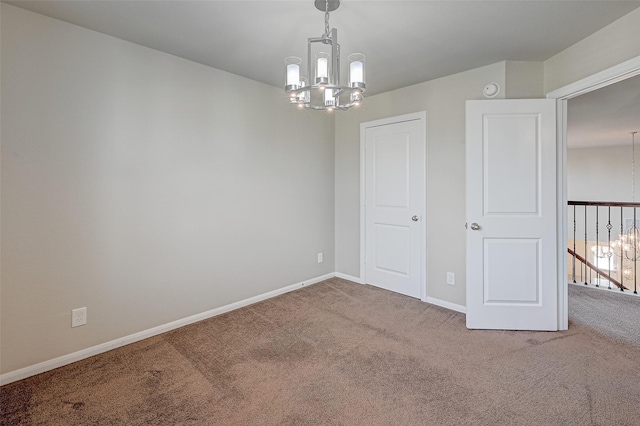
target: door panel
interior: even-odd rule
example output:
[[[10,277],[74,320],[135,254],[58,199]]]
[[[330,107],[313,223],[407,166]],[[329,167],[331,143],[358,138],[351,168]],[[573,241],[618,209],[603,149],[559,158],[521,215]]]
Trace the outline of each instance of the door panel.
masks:
[[[485,214],[508,214],[527,213],[538,214],[540,177],[537,166],[539,162],[540,147],[538,141],[537,129],[539,125],[539,116],[535,114],[526,114],[512,116],[496,114],[484,117],[484,155],[486,167],[484,173]],[[505,157],[510,161],[502,161]]]
[[[365,147],[365,279],[366,283],[417,298],[421,297],[422,273],[422,265],[424,261],[424,200],[426,195],[425,180],[425,120],[418,119],[368,127],[364,127]]]
[[[484,292],[483,299],[485,304],[518,304],[527,303],[539,304],[541,287],[540,278],[540,257],[539,253],[540,239],[515,239],[487,238],[484,242]],[[514,286],[514,277],[505,265],[524,271],[534,271],[534,273],[528,273],[518,277],[519,284]]]
[[[401,275],[407,277],[410,275],[410,248],[411,244],[410,237],[410,230],[408,226],[400,226],[384,224],[375,224],[373,238],[378,241],[384,241],[384,244],[375,244],[376,251],[374,264],[377,269]]]
[[[409,208],[409,155],[410,133],[398,133],[398,134],[374,136],[375,139],[371,146],[375,163],[373,176],[375,189],[375,195],[374,200],[376,207],[386,207]]]
[[[472,224],[467,233],[467,328],[549,330],[557,330],[556,159],[555,101],[545,99],[524,100],[467,101],[466,149],[467,173],[467,221]]]

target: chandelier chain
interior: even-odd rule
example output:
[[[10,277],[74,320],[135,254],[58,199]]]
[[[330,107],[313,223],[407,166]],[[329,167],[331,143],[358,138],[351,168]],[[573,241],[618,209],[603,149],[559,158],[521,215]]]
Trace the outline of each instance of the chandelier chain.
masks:
[[[636,131],[632,131],[631,133],[632,137],[632,202],[636,203],[635,202],[635,134],[639,132]]]
[[[328,35],[330,31],[329,18],[329,10],[328,12],[329,6],[329,0],[326,0],[325,3],[325,35]]]

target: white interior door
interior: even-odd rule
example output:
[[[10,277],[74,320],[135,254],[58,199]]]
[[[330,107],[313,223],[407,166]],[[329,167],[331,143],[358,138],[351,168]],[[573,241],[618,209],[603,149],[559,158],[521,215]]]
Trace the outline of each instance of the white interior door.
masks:
[[[392,291],[418,298],[423,296],[426,235],[425,225],[426,171],[426,120],[423,114],[399,117],[398,121],[386,120],[384,124],[378,122],[364,123],[362,130],[364,134],[365,182],[365,282]]]
[[[510,100],[466,101],[466,153],[467,251],[467,327],[485,329],[558,330],[557,304],[556,183],[556,123],[555,100],[547,99],[530,100]]]

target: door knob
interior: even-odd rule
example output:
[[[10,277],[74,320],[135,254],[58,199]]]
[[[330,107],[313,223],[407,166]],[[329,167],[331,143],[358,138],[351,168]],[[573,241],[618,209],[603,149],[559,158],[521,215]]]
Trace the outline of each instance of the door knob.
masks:
[[[419,220],[419,216],[415,215],[411,218],[413,222],[414,221],[418,221]]]
[[[472,228],[470,229],[475,231],[480,230],[480,225],[476,223],[472,223],[470,227],[470,228]]]

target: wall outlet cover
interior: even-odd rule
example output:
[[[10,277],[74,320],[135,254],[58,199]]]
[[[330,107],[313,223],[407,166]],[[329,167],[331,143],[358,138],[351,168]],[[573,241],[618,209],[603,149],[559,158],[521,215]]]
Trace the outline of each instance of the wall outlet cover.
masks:
[[[88,308],[84,307],[83,308],[73,309],[72,312],[72,322],[71,326],[76,327],[87,324],[87,309]]]
[[[451,285],[455,285],[455,273],[451,272],[447,272],[447,284]]]

